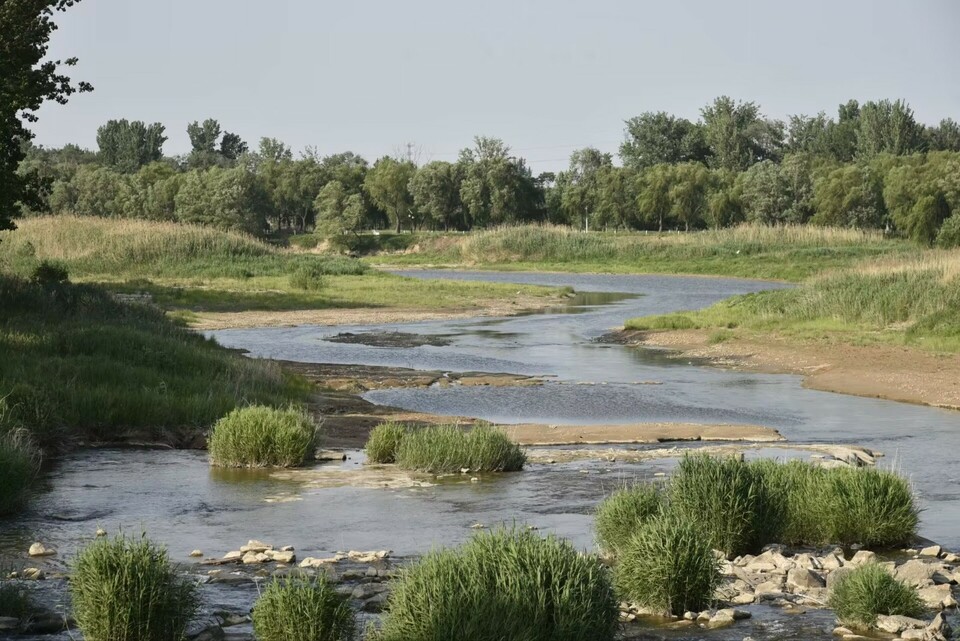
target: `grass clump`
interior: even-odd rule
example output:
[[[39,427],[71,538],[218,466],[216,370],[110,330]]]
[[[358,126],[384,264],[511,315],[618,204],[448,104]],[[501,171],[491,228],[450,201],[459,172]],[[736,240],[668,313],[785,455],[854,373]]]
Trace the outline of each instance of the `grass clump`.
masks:
[[[504,529],[477,535],[460,548],[432,552],[401,572],[390,595],[381,635],[382,641],[435,641],[439,639],[456,639],[460,641],[501,641],[508,639],[531,641],[613,641],[618,613],[608,572],[593,558],[579,554],[569,543],[554,537],[543,538],[531,532]]]
[[[0,584],[0,617],[10,617],[21,620],[27,619],[33,610],[33,603],[26,588],[18,581],[5,581]]]
[[[261,641],[351,641],[356,638],[357,627],[355,615],[346,598],[338,593],[325,576],[321,576],[313,581],[297,578],[272,580],[256,602],[252,611],[253,626],[257,638]]]
[[[371,432],[365,446],[366,457],[369,462],[383,464],[395,463],[398,448],[401,442],[410,431],[410,427],[404,424],[390,421],[377,425]]]
[[[879,615],[901,615],[911,617],[920,617],[925,609],[916,589],[897,580],[883,567],[875,563],[868,563],[841,577],[832,591],[829,601],[830,607],[834,609],[840,622],[857,628],[868,628],[873,625]]]
[[[455,425],[437,425],[411,431],[402,438],[396,449],[396,463],[402,468],[438,474],[443,473],[453,473],[468,469],[473,472],[505,472],[521,470],[526,461],[526,456],[520,447],[511,441],[503,432],[485,424],[479,424],[467,431]]]
[[[659,489],[651,484],[640,484],[617,490],[599,504],[596,511],[595,528],[598,541],[602,549],[609,553],[616,554],[627,544],[639,528],[659,514],[663,506],[663,500]]]
[[[138,539],[119,536],[113,539],[99,539],[80,551],[73,565],[70,589],[76,621],[85,638],[98,641],[179,641],[185,638],[185,629],[198,610],[199,602],[196,584],[179,579],[164,550],[152,543],[143,535]]]
[[[296,467],[313,457],[317,444],[318,430],[309,414],[304,410],[295,408],[279,409],[266,406],[250,406],[233,410],[215,424],[208,441],[208,448],[211,461],[214,465],[226,467]]]
[[[708,608],[712,602],[714,592],[721,582],[719,562],[699,524],[688,516],[680,516],[663,513],[641,524],[621,549],[615,574],[615,582],[619,595],[642,605],[679,616],[688,611],[698,612]]]
[[[40,454],[26,430],[17,428],[3,432],[3,401],[0,399],[0,515],[13,513],[25,503],[31,486],[39,471]]]
[[[908,481],[894,472],[874,468],[854,469],[840,469],[831,471],[827,476],[828,485],[825,503],[828,507],[830,527],[829,538],[842,543],[856,542],[868,547],[876,546],[888,547],[909,542],[915,535],[919,520],[919,511],[915,503],[912,490]]]
[[[325,275],[322,269],[319,265],[311,264],[299,266],[291,275],[289,279],[289,283],[292,288],[297,289],[311,291],[320,291],[326,287]]]

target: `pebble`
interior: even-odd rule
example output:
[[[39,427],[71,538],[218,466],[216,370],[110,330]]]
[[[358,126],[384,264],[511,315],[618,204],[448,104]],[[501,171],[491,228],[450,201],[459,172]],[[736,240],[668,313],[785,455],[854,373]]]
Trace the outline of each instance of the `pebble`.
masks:
[[[107,536],[107,531],[102,528],[97,528],[95,535],[98,538]]]

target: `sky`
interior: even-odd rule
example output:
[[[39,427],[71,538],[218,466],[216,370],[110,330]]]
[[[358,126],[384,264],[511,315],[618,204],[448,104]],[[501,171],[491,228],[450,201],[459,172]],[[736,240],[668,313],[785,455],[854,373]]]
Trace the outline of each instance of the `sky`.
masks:
[[[67,106],[47,105],[41,109],[36,142],[51,147],[73,142],[95,150],[97,126],[116,118],[164,123],[168,139],[163,151],[169,155],[189,152],[186,124],[211,117],[255,147],[261,136],[280,138],[296,151],[313,145],[322,155],[352,150],[372,160],[413,145],[420,161],[450,160],[477,135],[500,137],[537,172],[563,169],[572,150],[590,145],[615,154],[623,137],[624,120],[647,111],[666,111],[692,119],[719,94],[757,102],[766,116],[783,119],[792,114],[836,113],[837,105],[849,99],[905,98],[922,122],[934,124],[948,116],[960,121],[960,3],[956,0],[678,0],[653,2],[637,0],[339,0],[84,0],[58,17],[50,58],[80,57],[71,75],[94,84],[94,93],[75,95]]]

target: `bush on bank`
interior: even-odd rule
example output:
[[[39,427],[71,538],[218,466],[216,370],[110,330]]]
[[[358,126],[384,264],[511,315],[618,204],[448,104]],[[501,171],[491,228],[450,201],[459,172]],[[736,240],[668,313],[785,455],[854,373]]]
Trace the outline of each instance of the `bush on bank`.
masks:
[[[615,573],[615,583],[620,596],[644,606],[679,616],[688,611],[700,612],[710,606],[714,592],[721,582],[720,564],[698,522],[687,517],[662,513],[640,524],[628,541],[621,546]]]
[[[396,463],[402,468],[432,473],[453,473],[465,469],[475,472],[507,472],[521,470],[526,462],[526,456],[518,445],[512,442],[503,432],[488,425],[478,424],[467,431],[455,425],[430,426],[411,431],[401,439],[396,452]]]
[[[185,628],[198,611],[199,603],[196,584],[178,577],[164,549],[150,542],[146,537],[128,538],[121,535],[113,539],[98,539],[79,552],[73,566],[70,585],[74,617],[85,638],[97,641],[131,640],[142,641],[180,641],[185,638]]]
[[[896,579],[880,564],[870,563],[857,568],[839,579],[830,596],[829,604],[836,612],[841,623],[859,628],[867,628],[873,625],[879,615],[901,615],[911,617],[920,617],[925,609],[916,589]]]
[[[355,615],[346,597],[338,593],[325,574],[315,580],[297,579],[278,579],[270,582],[253,607],[252,616],[255,634],[260,641],[351,641],[356,638],[357,628]]]
[[[526,641],[612,641],[617,624],[618,611],[608,572],[596,559],[579,554],[569,543],[554,537],[543,538],[531,532],[504,529],[477,535],[460,548],[432,552],[400,572],[390,596],[381,634],[382,641],[434,641],[438,639],[457,639],[461,641],[501,641],[505,639],[522,639]]]
[[[265,406],[250,406],[233,410],[215,424],[208,441],[210,460],[214,465],[226,467],[293,467],[301,465],[314,456],[318,438],[318,430],[311,417],[305,410],[296,408],[279,409]]]

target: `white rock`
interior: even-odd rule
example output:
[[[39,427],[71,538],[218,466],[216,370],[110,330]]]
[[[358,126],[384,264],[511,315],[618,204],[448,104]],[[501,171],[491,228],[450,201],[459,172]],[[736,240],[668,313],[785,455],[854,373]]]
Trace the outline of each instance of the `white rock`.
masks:
[[[895,569],[895,576],[898,580],[917,587],[925,587],[932,584],[934,575],[936,574],[937,568],[935,564],[926,562],[918,559],[908,561]]]
[[[95,535],[97,537],[103,537],[107,536],[107,531],[102,528],[97,528]]]
[[[52,548],[48,548],[39,542],[36,542],[31,545],[28,552],[30,557],[40,557],[56,555],[57,551]]]
[[[192,557],[202,557],[203,555],[202,551],[198,549],[194,549],[190,554],[189,556]]]
[[[942,547],[939,545],[932,545],[934,546],[925,547],[919,551],[919,556],[924,557],[933,557],[937,558],[941,555],[942,551]]]
[[[228,562],[232,562],[239,561],[243,558],[244,554],[240,551],[231,551],[224,555],[222,560]]]
[[[260,553],[268,550],[272,550],[273,546],[258,540],[249,540],[247,544],[243,546],[241,546],[240,551],[244,553],[252,552],[255,553]]]
[[[825,586],[826,584],[823,578],[811,570],[800,568],[790,569],[787,575],[787,584],[801,589],[820,588]]]
[[[877,557],[875,552],[867,550],[861,550],[855,553],[849,563],[850,565],[859,566],[868,563],[875,562]]]
[[[879,630],[893,634],[897,634],[905,630],[914,629],[924,629],[927,625],[924,621],[900,615],[878,615],[874,626]]]
[[[26,580],[37,580],[37,581],[45,579],[45,573],[40,568],[26,568],[21,572],[21,577]]]
[[[820,561],[821,567],[826,570],[834,570],[838,569],[844,565],[844,561],[836,553],[830,553],[821,558]]]

